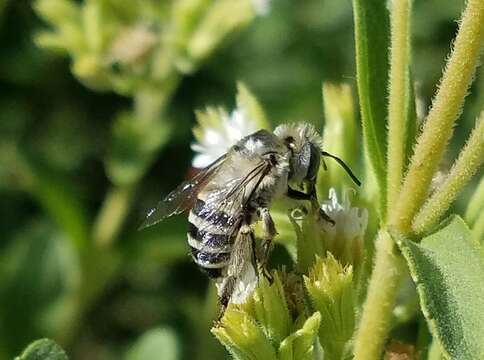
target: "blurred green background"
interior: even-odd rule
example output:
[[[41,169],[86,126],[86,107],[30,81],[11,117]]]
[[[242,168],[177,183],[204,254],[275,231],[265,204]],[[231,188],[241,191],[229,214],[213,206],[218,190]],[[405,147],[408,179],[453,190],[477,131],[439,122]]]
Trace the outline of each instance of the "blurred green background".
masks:
[[[229,357],[209,332],[214,314],[214,295],[206,279],[190,260],[185,242],[186,217],[178,216],[145,231],[136,231],[146,211],[182,180],[190,170],[192,155],[189,145],[192,141],[191,129],[195,123],[194,110],[209,105],[234,106],[237,80],[245,82],[264,106],[273,124],[303,119],[322,125],[321,83],[325,81],[355,85],[355,65],[351,1],[311,0],[302,1],[274,0],[268,15],[257,17],[240,31],[234,34],[193,72],[182,77],[165,113],[166,122],[175,126],[168,141],[157,154],[154,162],[133,190],[127,217],[114,243],[109,246],[92,246],[91,234],[94,221],[110,185],[103,163],[109,150],[114,116],[131,108],[131,99],[109,91],[99,92],[85,87],[71,74],[70,58],[36,47],[33,35],[47,26],[33,11],[33,2],[25,0],[0,1],[0,359],[10,359],[35,338],[50,337],[62,344],[73,359],[220,359]],[[416,0],[414,4],[412,71],[417,84],[420,110],[425,113],[441,73],[464,1]],[[460,147],[465,140],[483,103],[484,78],[482,66],[453,139],[454,150]],[[466,201],[463,195],[458,207]]]

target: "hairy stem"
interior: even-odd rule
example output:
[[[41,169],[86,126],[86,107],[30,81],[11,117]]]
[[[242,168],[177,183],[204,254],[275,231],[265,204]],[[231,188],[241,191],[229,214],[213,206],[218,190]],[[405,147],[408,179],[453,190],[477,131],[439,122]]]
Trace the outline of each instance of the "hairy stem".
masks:
[[[410,47],[410,28],[411,0],[392,0],[391,23],[391,40],[389,86],[389,107],[388,130],[388,151],[387,174],[387,209],[393,208],[398,199],[401,185],[406,151],[405,147],[406,143],[407,110],[409,94],[409,69]]]
[[[421,234],[427,231],[438,222],[441,217],[448,208],[457,195],[484,162],[484,112],[482,112],[477,121],[477,124],[470,137],[466,145],[461,152],[458,158],[454,164],[444,183],[433,194],[420,210],[416,216],[411,229],[416,233]]]
[[[471,232],[474,239],[475,240],[479,243],[483,244],[484,242],[484,212],[481,212],[480,214],[474,223]]]
[[[404,264],[396,249],[396,245],[390,235],[385,230],[381,230],[378,234],[375,244],[376,250],[376,254],[375,263],[372,276],[368,288],[368,294],[364,305],[362,314],[356,336],[354,352],[354,360],[370,360],[379,359],[383,350],[383,346],[390,327],[391,313],[394,306],[395,299],[399,286],[401,274]]]
[[[432,177],[439,163],[452,132],[453,126],[461,111],[468,88],[472,81],[478,62],[484,35],[484,2],[480,0],[469,0],[462,17],[459,31],[455,40],[454,47],[441,81],[439,89],[435,97],[423,129],[422,133],[417,142],[414,154],[411,160],[408,172],[403,184],[399,198],[394,209],[390,215],[390,223],[402,233],[408,233],[411,229],[411,224],[414,216],[422,204],[427,194]]]
[[[483,208],[484,210],[484,176],[482,176],[480,181],[472,196],[471,195],[470,201],[467,207],[465,215],[465,220],[467,224],[471,226],[474,223],[481,213],[484,213]]]

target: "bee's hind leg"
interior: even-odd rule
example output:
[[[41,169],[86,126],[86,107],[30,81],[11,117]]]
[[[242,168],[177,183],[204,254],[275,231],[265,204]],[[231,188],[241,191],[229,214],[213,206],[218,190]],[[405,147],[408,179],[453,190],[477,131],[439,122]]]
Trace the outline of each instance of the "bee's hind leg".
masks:
[[[235,280],[236,280],[234,276],[229,276],[222,280],[222,288],[219,292],[219,310],[217,318],[214,322],[214,326],[217,327],[220,323],[221,320],[230,301],[232,294],[234,290]]]
[[[261,254],[259,257],[259,263],[260,269],[263,274],[268,280],[272,285],[273,278],[267,268],[269,256],[273,247],[273,240],[277,233],[274,222],[267,207],[258,208],[258,212],[262,222],[262,238],[263,240],[261,250]]]

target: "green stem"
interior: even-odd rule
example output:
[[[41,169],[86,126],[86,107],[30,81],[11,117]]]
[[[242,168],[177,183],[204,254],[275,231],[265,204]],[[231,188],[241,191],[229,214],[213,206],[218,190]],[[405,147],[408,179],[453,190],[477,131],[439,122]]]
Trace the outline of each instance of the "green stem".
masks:
[[[484,212],[481,212],[479,216],[474,223],[471,230],[473,238],[479,243],[484,244]]]
[[[393,208],[398,199],[402,180],[405,156],[407,113],[409,90],[410,29],[411,0],[395,0],[392,2],[391,19],[391,40],[389,86],[389,107],[388,130],[388,151],[387,174],[387,209]]]
[[[390,223],[404,234],[410,231],[413,218],[427,196],[430,183],[452,133],[453,126],[461,111],[468,88],[472,81],[478,62],[484,36],[484,0],[469,0],[462,17],[459,31],[455,40],[454,47],[441,81],[439,89],[435,97],[423,129],[422,133],[417,142],[407,175],[404,181],[399,198],[390,216]]]
[[[101,246],[110,246],[115,240],[120,230],[129,211],[133,194],[137,185],[136,181],[132,184],[127,184],[123,185],[117,184],[113,185],[107,194],[94,224],[93,233],[94,242]],[[160,89],[149,87],[138,91],[135,95],[134,100],[134,119],[137,121],[140,128],[156,128],[167,105],[179,82],[178,78],[174,76]],[[157,143],[156,147],[152,148],[147,156],[155,153],[163,143]],[[141,173],[138,179],[144,175]],[[149,160],[146,164],[150,164]]]
[[[427,231],[438,222],[441,217],[461,190],[484,162],[484,111],[477,120],[477,124],[470,137],[466,145],[461,152],[458,158],[454,164],[444,183],[432,195],[420,210],[416,216],[412,226],[414,232],[421,234]]]
[[[482,176],[480,181],[476,189],[472,195],[469,203],[466,210],[465,217],[466,223],[471,226],[482,213],[484,213],[483,208],[484,210],[484,176]]]
[[[396,249],[396,245],[390,235],[385,230],[381,230],[378,234],[375,244],[376,249],[375,264],[370,282],[368,288],[368,294],[364,305],[362,314],[356,336],[354,351],[354,360],[372,360],[380,358],[386,338],[388,332],[390,328],[390,322],[404,264]]]
[[[109,247],[118,234],[130,207],[133,193],[133,186],[120,186],[118,187],[114,187],[109,190],[95,223],[93,233],[95,244],[101,247]]]

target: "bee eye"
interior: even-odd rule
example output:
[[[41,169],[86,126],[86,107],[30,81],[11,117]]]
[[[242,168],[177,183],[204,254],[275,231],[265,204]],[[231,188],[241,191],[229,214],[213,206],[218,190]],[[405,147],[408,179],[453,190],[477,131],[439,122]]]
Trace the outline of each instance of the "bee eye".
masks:
[[[289,136],[285,138],[284,137],[284,141],[286,145],[289,149],[293,150],[295,146],[295,141],[294,137],[290,136]]]

